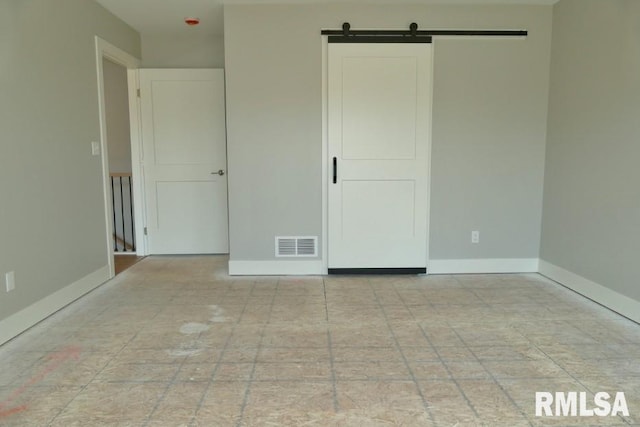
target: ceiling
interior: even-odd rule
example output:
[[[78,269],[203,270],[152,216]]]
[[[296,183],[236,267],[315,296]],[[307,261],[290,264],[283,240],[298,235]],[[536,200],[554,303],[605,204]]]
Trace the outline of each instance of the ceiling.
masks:
[[[339,0],[95,0],[143,35],[165,35],[182,34],[189,31],[212,35],[223,36],[223,4],[258,3],[264,4],[271,3],[345,3]],[[453,4],[527,4],[550,5],[555,3],[559,0],[348,0],[354,4],[396,4],[400,3],[419,4]],[[198,17],[202,21],[198,27],[188,27],[184,22],[184,17]]]
[[[168,35],[179,34],[189,31],[223,36],[223,11],[222,0],[95,0],[99,3],[143,35]],[[184,22],[185,17],[196,17],[200,19],[200,25],[193,27],[188,27]]]

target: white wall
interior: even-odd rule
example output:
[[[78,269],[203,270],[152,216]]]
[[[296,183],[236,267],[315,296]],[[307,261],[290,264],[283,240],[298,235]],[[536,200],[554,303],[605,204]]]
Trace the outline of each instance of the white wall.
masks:
[[[541,260],[599,285],[588,296],[602,302],[614,293],[640,302],[637,264],[640,251],[640,135],[640,2],[633,0],[600,1],[596,0],[562,0],[555,6],[553,16],[553,38],[548,135],[541,251]],[[635,303],[635,319],[640,322],[640,303]]]
[[[229,5],[225,7],[225,62],[227,81],[227,105],[231,257],[233,261],[274,259],[274,235],[322,235],[321,183],[322,115],[322,83],[321,28],[340,28],[344,21],[350,21],[353,28],[407,28],[414,20],[421,28],[528,29],[527,39],[436,39],[435,60],[430,255],[437,259],[538,258],[540,237],[552,8],[548,6],[423,6],[417,5],[367,6],[333,5]],[[481,244],[470,244],[471,230],[480,230]]]
[[[175,35],[162,35],[146,34],[142,36],[142,68],[224,68],[224,41],[222,37],[195,32]],[[189,30],[198,30],[194,28]]]
[[[15,271],[16,289],[10,293],[4,293],[4,280],[0,289],[0,342],[7,338],[9,329],[23,327],[42,318],[23,316],[18,318],[13,315],[54,295],[60,296],[56,302],[77,298],[79,294],[64,291],[71,284],[98,285],[108,264],[107,254],[101,159],[91,155],[91,142],[100,140],[95,44],[95,34],[135,56],[140,56],[140,41],[137,33],[93,1],[81,0],[3,0],[0,4],[0,16],[7,20],[0,25],[0,158],[0,278],[8,271]]]

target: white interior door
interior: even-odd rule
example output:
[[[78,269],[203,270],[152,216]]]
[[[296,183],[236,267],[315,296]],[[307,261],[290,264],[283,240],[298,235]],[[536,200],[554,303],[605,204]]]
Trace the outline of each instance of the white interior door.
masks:
[[[140,73],[143,153],[148,249],[149,254],[228,253],[228,228],[224,78],[224,70],[186,70],[142,69]]]
[[[343,269],[385,270],[420,272],[426,271],[427,252],[429,153],[431,129],[432,69],[432,49],[430,43],[330,43],[328,49],[328,126],[329,148],[328,229],[328,272],[339,272]]]

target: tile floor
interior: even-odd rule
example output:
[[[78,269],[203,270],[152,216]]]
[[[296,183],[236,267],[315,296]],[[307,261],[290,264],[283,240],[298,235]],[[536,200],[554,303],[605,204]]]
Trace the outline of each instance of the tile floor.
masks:
[[[617,315],[537,275],[473,275],[409,277],[227,277],[225,257],[148,257],[110,282],[0,348],[0,426],[437,426],[640,425],[640,326]],[[586,391],[590,403],[596,391],[624,391],[630,416],[598,417],[535,417],[535,391]]]

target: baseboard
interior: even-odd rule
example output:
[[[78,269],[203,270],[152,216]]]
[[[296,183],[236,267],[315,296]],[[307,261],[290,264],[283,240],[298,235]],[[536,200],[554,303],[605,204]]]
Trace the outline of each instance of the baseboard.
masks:
[[[448,260],[429,260],[427,274],[456,274],[479,273],[515,273],[538,272],[538,258],[530,259],[470,259]],[[321,260],[311,261],[239,261],[229,260],[229,275],[321,275],[326,273]]]
[[[640,302],[628,297],[597,283],[541,259],[540,261],[539,273],[544,276],[618,313],[640,324]]]
[[[67,305],[105,282],[109,279],[109,267],[105,266],[75,282],[42,299],[18,312],[0,321],[0,345],[8,341]]]
[[[323,265],[321,260],[308,261],[239,261],[229,260],[229,274],[232,275],[319,275],[323,274]]]
[[[427,270],[427,274],[470,274],[475,273],[479,274],[500,273],[523,273],[538,272],[538,258],[507,258],[503,259],[495,258],[490,259],[463,259],[441,260],[429,260]]]

